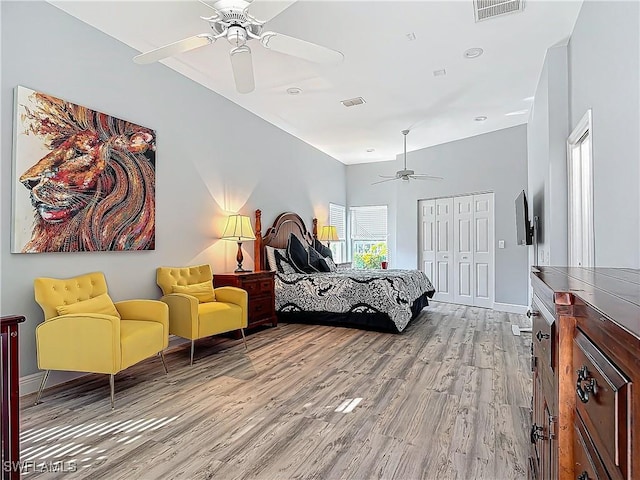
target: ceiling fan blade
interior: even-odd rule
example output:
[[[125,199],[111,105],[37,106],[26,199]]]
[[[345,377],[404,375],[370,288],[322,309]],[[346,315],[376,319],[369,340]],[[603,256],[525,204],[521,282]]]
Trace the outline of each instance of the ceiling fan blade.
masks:
[[[419,180],[443,180],[443,177],[429,175],[423,174],[414,174],[409,176],[411,177],[411,178]]]
[[[207,45],[211,44],[215,41],[214,37],[208,34],[200,34],[158,48],[138,55],[133,58],[133,61],[138,64],[149,64],[163,59],[172,56]]]
[[[383,178],[394,179],[398,177],[397,175],[377,175],[381,178]]]
[[[275,51],[300,58],[317,63],[336,63],[341,61],[345,58],[342,53],[323,46],[278,33],[269,31],[262,34],[260,40],[264,47]]]
[[[401,178],[399,177],[392,177],[394,178],[390,178],[375,182],[374,182],[370,185],[374,185],[382,183],[397,180]]]
[[[255,85],[251,51],[249,47],[245,45],[232,49],[230,53],[232,68],[237,90],[240,93],[250,93],[255,89]]]
[[[297,1],[295,0],[254,0],[245,10],[245,14],[260,22],[265,23],[278,15],[287,8]]]

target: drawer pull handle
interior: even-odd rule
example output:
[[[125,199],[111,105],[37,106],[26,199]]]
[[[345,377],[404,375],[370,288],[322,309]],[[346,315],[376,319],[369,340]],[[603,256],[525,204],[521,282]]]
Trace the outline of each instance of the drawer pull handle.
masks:
[[[536,337],[540,343],[543,339],[549,339],[550,337],[550,335],[546,333],[544,333],[540,330],[536,333]]]
[[[597,386],[595,378],[589,376],[589,372],[585,364],[577,371],[578,378],[577,376],[576,392],[579,398],[582,403],[587,403],[590,398],[590,394],[597,395]],[[583,382],[587,382],[583,388],[582,384]]]
[[[532,444],[534,444],[539,440],[544,440],[546,439],[543,433],[543,427],[538,425],[534,423],[531,428],[530,435],[530,440]]]
[[[587,471],[583,471],[577,476],[577,480],[589,480],[589,477]]]
[[[539,312],[538,312],[534,310],[528,310],[527,309],[526,316],[530,318],[535,317],[539,315]]]

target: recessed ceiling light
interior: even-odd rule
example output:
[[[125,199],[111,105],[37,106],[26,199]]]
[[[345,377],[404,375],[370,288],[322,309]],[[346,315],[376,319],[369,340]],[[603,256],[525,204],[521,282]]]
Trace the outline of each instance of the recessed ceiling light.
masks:
[[[406,36],[409,41],[413,41],[416,40],[416,36],[414,32],[409,32],[411,33],[407,33]]]
[[[477,122],[483,122],[487,120],[487,116],[478,116],[473,119]]]
[[[464,52],[464,57],[469,59],[476,58],[482,55],[483,53],[483,49],[478,47],[474,47],[469,49]]]
[[[292,87],[290,88],[289,88],[285,91],[290,95],[297,95],[301,93],[303,91],[299,88],[297,87]]]
[[[365,150],[367,151],[365,152],[370,153],[375,152],[375,149],[373,148],[369,148]]]
[[[442,76],[446,75],[446,70],[444,69],[439,69],[441,70],[437,70],[433,71],[433,75],[437,77],[438,76]]]

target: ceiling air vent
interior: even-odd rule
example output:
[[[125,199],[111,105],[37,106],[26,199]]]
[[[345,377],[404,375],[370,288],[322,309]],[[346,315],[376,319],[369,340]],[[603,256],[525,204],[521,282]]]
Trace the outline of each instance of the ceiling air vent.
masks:
[[[474,10],[476,22],[507,14],[519,12],[524,10],[524,0],[474,0]]]
[[[342,100],[341,103],[346,107],[350,107],[363,104],[367,102],[361,97],[357,97],[355,98],[348,99],[346,100]]]

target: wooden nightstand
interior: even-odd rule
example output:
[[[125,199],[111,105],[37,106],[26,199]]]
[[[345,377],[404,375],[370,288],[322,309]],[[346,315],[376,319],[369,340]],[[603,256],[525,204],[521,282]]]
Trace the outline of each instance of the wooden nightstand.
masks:
[[[249,329],[262,324],[270,324],[273,326],[277,326],[277,318],[275,312],[274,276],[276,272],[270,271],[261,271],[257,272],[247,272],[235,273],[213,274],[214,287],[229,286],[241,288],[248,292],[248,327]]]

